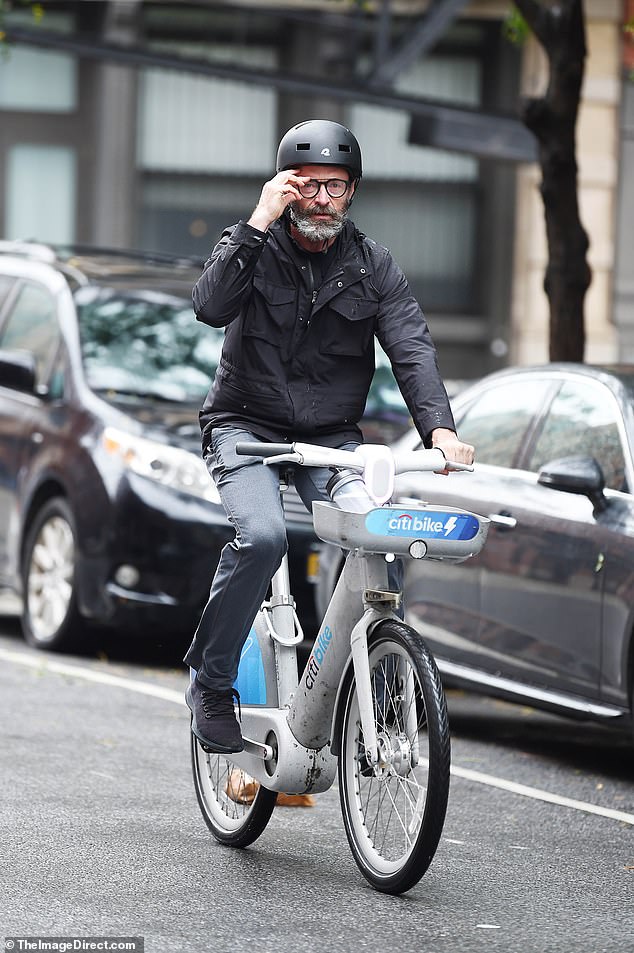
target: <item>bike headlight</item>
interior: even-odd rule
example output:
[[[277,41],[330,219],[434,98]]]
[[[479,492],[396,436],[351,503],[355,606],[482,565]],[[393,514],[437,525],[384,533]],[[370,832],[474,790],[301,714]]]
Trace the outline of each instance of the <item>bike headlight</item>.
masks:
[[[102,439],[103,446],[107,453],[115,456],[128,468],[135,473],[176,490],[219,504],[220,497],[202,458],[188,451],[126,433],[115,428],[106,427]]]

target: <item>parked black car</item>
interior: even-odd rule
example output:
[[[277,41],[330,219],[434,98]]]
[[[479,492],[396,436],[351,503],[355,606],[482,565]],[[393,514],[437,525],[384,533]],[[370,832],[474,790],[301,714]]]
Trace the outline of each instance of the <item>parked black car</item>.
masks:
[[[453,407],[461,438],[475,445],[477,465],[473,474],[403,474],[397,481],[397,501],[422,500],[459,506],[492,519],[486,545],[479,555],[458,565],[428,560],[406,560],[405,599],[407,619],[423,634],[435,654],[445,682],[572,716],[631,726],[634,686],[634,366],[597,367],[569,364],[552,365],[512,369],[489,376],[456,396]],[[317,597],[321,609],[339,572],[341,554],[333,549],[323,553]],[[396,445],[413,450],[421,443],[413,430]]]
[[[81,636],[86,620],[147,633],[159,629],[193,629],[204,603],[221,548],[233,535],[200,454],[199,408],[220,355],[223,333],[195,322],[191,304],[191,287],[200,273],[201,263],[160,257],[0,242],[0,589],[20,595],[24,637],[34,647],[66,649]],[[307,634],[314,619],[314,598],[307,568],[315,542],[311,519],[295,493],[286,496],[292,581]]]

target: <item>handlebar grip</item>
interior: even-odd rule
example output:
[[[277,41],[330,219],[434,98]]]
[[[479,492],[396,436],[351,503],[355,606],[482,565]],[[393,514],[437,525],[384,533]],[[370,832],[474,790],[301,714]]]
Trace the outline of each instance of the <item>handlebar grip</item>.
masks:
[[[241,442],[236,443],[235,449],[237,455],[251,455],[264,458],[289,453],[293,451],[293,444],[272,443],[264,442]]]
[[[410,472],[440,471],[444,469],[447,461],[442,451],[437,448],[412,451],[407,451],[399,454],[395,454],[395,463],[396,473]]]

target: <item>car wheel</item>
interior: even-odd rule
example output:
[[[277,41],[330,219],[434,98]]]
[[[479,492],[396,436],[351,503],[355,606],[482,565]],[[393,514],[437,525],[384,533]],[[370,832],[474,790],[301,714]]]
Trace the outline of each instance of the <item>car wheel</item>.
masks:
[[[76,532],[72,511],[63,498],[52,498],[38,511],[29,529],[24,550],[22,569],[23,595],[22,629],[26,642],[36,648],[61,651],[70,648],[78,637],[81,624],[76,602]]]

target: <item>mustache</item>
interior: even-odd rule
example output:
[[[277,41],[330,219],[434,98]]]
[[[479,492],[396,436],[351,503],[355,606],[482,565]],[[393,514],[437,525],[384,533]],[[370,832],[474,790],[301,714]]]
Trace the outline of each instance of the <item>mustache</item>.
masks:
[[[344,219],[349,203],[344,210],[340,212],[331,204],[325,206],[321,205],[311,205],[304,209],[298,209],[298,202],[294,202],[289,204],[297,217],[304,220],[308,219],[315,215],[329,215],[337,222]]]

